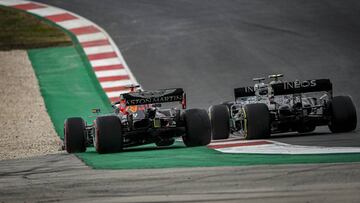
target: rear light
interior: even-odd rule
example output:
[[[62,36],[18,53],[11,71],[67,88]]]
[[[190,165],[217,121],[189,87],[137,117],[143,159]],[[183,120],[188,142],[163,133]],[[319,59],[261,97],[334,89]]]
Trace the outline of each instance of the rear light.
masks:
[[[126,112],[127,108],[126,110],[126,100],[125,99],[121,99],[120,102],[119,108],[120,112],[124,113],[125,115],[127,111]]]
[[[183,98],[181,102],[183,110],[184,109],[186,109],[186,95],[184,92],[183,97]]]

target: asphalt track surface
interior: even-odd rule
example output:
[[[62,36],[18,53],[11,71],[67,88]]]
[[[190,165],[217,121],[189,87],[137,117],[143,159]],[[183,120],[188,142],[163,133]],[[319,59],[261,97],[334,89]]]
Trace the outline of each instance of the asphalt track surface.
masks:
[[[211,1],[199,0],[195,1],[155,0],[149,1],[85,0],[62,1],[58,0],[43,0],[42,2],[72,11],[89,19],[102,26],[116,42],[129,66],[140,83],[147,89],[154,89],[168,87],[183,87],[187,90],[189,106],[206,108],[213,104],[232,99],[232,88],[251,84],[251,78],[274,73],[283,73],[288,80],[300,79],[329,78],[334,82],[334,95],[347,94],[351,95],[359,111],[360,97],[357,91],[360,85],[360,1],[335,1],[303,1],[260,1],[256,0],[238,1]],[[237,202],[241,201],[300,202],[308,201],[345,202],[359,202],[360,196],[358,192],[360,188],[360,164],[321,164],[214,168],[105,171],[89,169],[71,155],[62,154],[24,160],[0,161],[0,174],[1,198],[5,201],[41,200],[48,201],[78,201],[99,200],[113,202],[169,202]],[[274,140],[295,144],[330,146],[360,146],[360,136],[358,131],[346,134],[329,134],[327,128],[322,128],[309,135],[277,135]]]
[[[92,170],[85,166],[80,160],[69,154],[51,155],[23,160],[0,161],[0,198],[2,202],[133,202],[265,202],[359,202],[360,198],[360,164],[327,164],[283,165],[204,168],[143,170]]]

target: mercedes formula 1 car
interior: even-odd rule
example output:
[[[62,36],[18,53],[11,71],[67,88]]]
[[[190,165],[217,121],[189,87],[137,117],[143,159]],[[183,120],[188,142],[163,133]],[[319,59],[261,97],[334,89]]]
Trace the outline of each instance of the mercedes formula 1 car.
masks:
[[[124,148],[152,143],[154,143],[158,146],[169,146],[173,144],[176,137],[182,137],[184,144],[189,147],[207,145],[211,139],[211,126],[209,117],[205,109],[195,109],[181,110],[181,108],[173,107],[175,103],[182,105],[182,109],[186,109],[186,97],[182,88],[165,89],[154,91],[145,91],[139,90],[126,93],[120,95],[120,101],[113,103],[114,113],[107,115],[97,116],[93,123],[89,125],[82,118],[78,117],[69,118],[65,120],[64,129],[64,138],[65,148],[68,153],[84,152],[88,146],[95,146],[97,153],[107,153],[120,152]],[[161,108],[162,105],[171,104],[172,108]],[[94,112],[100,112],[97,108]]]
[[[225,102],[219,105],[214,105],[209,108],[209,113],[212,126],[212,139],[224,139],[228,138],[230,133],[239,135],[243,135],[245,139],[260,139],[267,138],[273,133],[296,132],[304,133],[314,131],[317,126],[328,125],[329,129],[334,133],[351,131],[355,129],[357,124],[357,118],[355,106],[350,96],[333,96],[332,91],[332,84],[329,79],[322,79],[301,81],[297,80],[291,82],[281,81],[282,74],[268,76],[272,80],[268,83],[264,82],[265,78],[253,78],[256,83],[254,86],[234,88],[235,102]]]

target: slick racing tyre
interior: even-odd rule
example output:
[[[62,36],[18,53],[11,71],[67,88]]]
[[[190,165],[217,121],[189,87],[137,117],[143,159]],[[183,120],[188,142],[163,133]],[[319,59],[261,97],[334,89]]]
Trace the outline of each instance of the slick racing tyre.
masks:
[[[228,109],[230,113],[231,107],[232,106],[234,102],[225,101],[225,102],[220,103],[223,105],[225,105]]]
[[[100,116],[102,117],[97,117],[95,121],[95,143],[96,151],[101,154],[108,153],[113,153],[122,151],[123,147],[123,141],[121,124],[120,119],[116,116]]]
[[[336,133],[343,132],[347,132],[355,130],[357,123],[357,118],[356,109],[354,104],[352,100],[349,96],[334,96],[330,104],[330,109],[331,117],[330,124],[328,125],[331,132]]]
[[[211,139],[211,125],[209,117],[206,111],[207,110],[199,109],[190,109],[185,111],[184,116],[186,131],[185,135],[182,137],[185,145],[188,147],[202,146],[207,145],[210,143]]]
[[[214,105],[209,108],[209,115],[211,123],[212,135],[212,139],[214,140],[225,139],[229,138],[230,130],[230,117],[229,110],[227,106],[223,104],[219,104],[221,105]]]
[[[262,139],[270,137],[270,116],[268,108],[266,104],[258,103],[254,103],[256,104],[251,104],[245,105],[243,110],[244,116],[244,130],[243,128],[245,140],[246,139]]]
[[[64,138],[65,148],[68,153],[72,153],[85,152],[86,150],[85,130],[86,126],[85,122],[82,118],[78,117],[72,117],[74,118],[69,118],[65,120],[64,127]]]

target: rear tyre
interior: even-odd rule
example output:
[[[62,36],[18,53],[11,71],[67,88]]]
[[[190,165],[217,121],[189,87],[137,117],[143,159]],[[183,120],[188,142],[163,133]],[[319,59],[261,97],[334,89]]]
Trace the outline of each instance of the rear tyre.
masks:
[[[334,133],[347,132],[355,130],[355,129],[357,125],[357,118],[356,109],[354,104],[352,100],[349,96],[337,96],[332,98],[332,100],[330,104],[331,122],[330,120],[329,129]]]
[[[270,116],[268,108],[266,104],[258,103],[254,103],[256,104],[251,104],[245,105],[243,110],[245,115],[244,122],[244,135],[245,139],[262,139],[270,137]]]
[[[211,123],[212,137],[213,140],[225,139],[229,138],[230,130],[230,120],[229,122],[230,117],[229,110],[227,106],[223,104],[219,105],[214,105],[209,108],[209,114]]]
[[[85,122],[82,118],[78,117],[72,117],[74,118],[69,118],[65,120],[64,127],[64,138],[65,148],[68,153],[74,153],[85,152],[86,150],[86,144],[85,134],[86,126]]]
[[[233,102],[225,101],[227,102],[223,102],[220,104],[225,105],[228,109],[230,113],[231,107],[233,104]]]
[[[102,117],[97,117],[95,121],[95,143],[96,151],[101,154],[107,153],[111,153],[120,152],[123,148],[123,140],[121,124],[120,119],[116,116],[100,116]]]
[[[190,109],[185,111],[184,116],[186,131],[185,135],[182,137],[185,145],[188,147],[202,146],[207,145],[210,143],[211,139],[211,125],[209,117],[206,111],[202,109]]]

